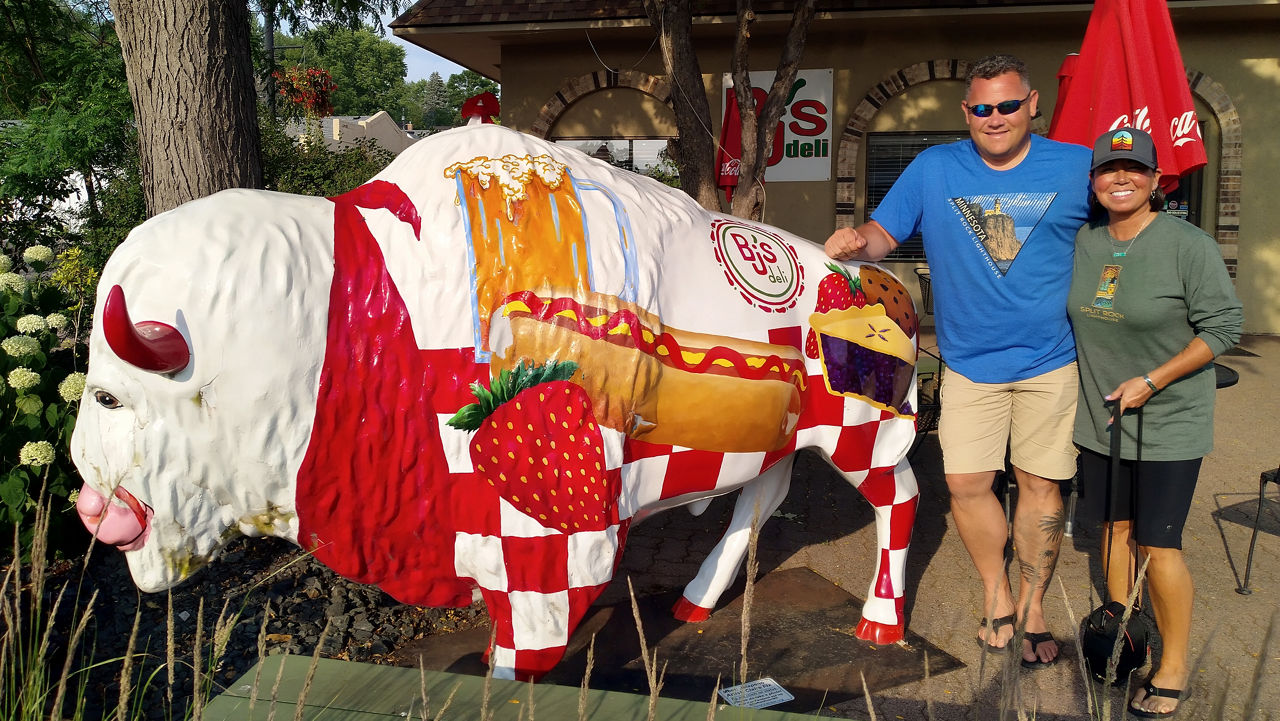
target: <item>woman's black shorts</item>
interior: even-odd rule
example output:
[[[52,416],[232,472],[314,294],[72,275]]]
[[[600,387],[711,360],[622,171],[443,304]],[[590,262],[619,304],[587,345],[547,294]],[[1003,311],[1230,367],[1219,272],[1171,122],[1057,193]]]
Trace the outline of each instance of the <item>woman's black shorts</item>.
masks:
[[[1109,457],[1085,448],[1080,448],[1080,467],[1083,501],[1106,521],[1134,520],[1132,536],[1139,545],[1162,548],[1182,549],[1182,533],[1194,493],[1202,458],[1173,461],[1144,461],[1121,460],[1118,479],[1112,480],[1109,500],[1107,496],[1107,483],[1111,462]],[[1131,502],[1132,486],[1135,475],[1137,479],[1137,511],[1135,515]]]

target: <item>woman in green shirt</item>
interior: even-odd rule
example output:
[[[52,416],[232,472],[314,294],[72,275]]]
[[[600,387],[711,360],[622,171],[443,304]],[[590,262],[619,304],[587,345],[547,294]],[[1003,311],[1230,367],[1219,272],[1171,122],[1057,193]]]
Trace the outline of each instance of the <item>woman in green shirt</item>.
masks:
[[[1103,539],[1107,566],[1107,589],[1111,600],[1127,601],[1139,555],[1149,559],[1146,574],[1152,606],[1163,641],[1161,664],[1130,700],[1130,711],[1140,717],[1165,717],[1175,713],[1189,678],[1188,649],[1194,587],[1181,551],[1181,537],[1203,456],[1211,450],[1215,377],[1211,361],[1239,341],[1244,315],[1215,241],[1198,228],[1162,212],[1164,197],[1158,187],[1160,173],[1152,139],[1142,130],[1123,128],[1104,133],[1095,144],[1091,175],[1093,219],[1078,231],[1069,309],[1077,346],[1081,381],[1074,438],[1081,451],[1081,478],[1086,497],[1103,497],[1108,473],[1112,408],[1117,402],[1123,410],[1120,477],[1112,481]],[[1136,503],[1129,502],[1136,481]]]

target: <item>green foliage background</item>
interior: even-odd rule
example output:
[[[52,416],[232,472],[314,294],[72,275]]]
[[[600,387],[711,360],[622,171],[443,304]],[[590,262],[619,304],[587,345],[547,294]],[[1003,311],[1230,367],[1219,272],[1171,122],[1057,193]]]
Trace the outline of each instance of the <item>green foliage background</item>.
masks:
[[[72,493],[82,484],[71,462],[68,450],[80,396],[73,387],[61,386],[72,374],[83,374],[87,357],[85,308],[98,275],[83,260],[82,253],[74,250],[61,254],[53,263],[3,256],[0,267],[13,266],[6,274],[0,274],[0,371],[0,417],[6,425],[0,435],[0,533],[10,539],[16,526],[27,548],[37,501],[42,492],[47,493],[57,510],[70,509]],[[83,531],[77,519],[69,513],[56,514],[54,537],[67,543],[65,550],[83,550]],[[24,450],[44,441],[53,447],[51,463],[24,462]],[[19,320],[32,317],[44,319],[55,313],[67,322],[61,328],[47,326],[33,331]],[[18,339],[39,347],[34,353],[15,353]],[[32,372],[39,378],[32,386],[20,383],[17,373],[28,378]],[[50,249],[37,246],[29,252],[53,254]],[[78,386],[83,389],[83,375]]]
[[[29,534],[31,513],[43,484],[54,501],[54,527],[69,519],[79,529],[69,500],[81,483],[70,461],[68,445],[78,400],[63,400],[57,388],[69,374],[84,372],[96,280],[111,253],[146,216],[132,107],[120,46],[107,0],[0,0],[0,253],[12,277],[0,291],[0,340],[26,334],[38,341],[40,351],[17,357],[0,350],[0,534],[15,526]],[[498,85],[472,72],[405,83],[405,51],[365,23],[404,8],[399,0],[262,0],[255,7],[295,34],[276,33],[277,63],[326,68],[338,83],[334,98],[336,114],[369,115],[381,109],[424,130],[460,125],[460,103],[478,91],[499,92]],[[366,181],[389,163],[393,154],[371,142],[333,152],[316,142],[300,142],[286,133],[286,118],[273,117],[263,109],[260,120],[264,181],[267,189],[313,196],[337,196]],[[19,333],[18,320],[28,316],[45,317],[58,311],[75,319],[70,329]],[[43,440],[53,445],[54,462],[35,466],[23,462],[22,448]],[[59,258],[48,268],[23,261],[24,253],[43,246]],[[7,377],[20,367],[39,375],[39,382],[28,388],[13,388]],[[260,23],[253,44],[259,77],[269,73]]]

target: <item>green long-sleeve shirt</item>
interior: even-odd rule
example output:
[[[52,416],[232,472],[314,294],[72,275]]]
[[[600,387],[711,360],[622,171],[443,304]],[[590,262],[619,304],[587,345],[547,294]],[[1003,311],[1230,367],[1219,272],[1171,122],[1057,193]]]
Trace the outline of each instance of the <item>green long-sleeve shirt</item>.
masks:
[[[1103,398],[1124,381],[1150,372],[1184,349],[1193,338],[1202,338],[1216,357],[1239,342],[1244,315],[1215,241],[1195,226],[1161,212],[1133,241],[1124,244],[1125,256],[1118,257],[1104,221],[1088,223],[1077,232],[1073,279],[1067,305],[1076,341],[1081,379],[1074,437],[1080,446],[1108,455],[1110,439],[1106,424],[1112,413]],[[1173,382],[1152,397],[1143,407],[1142,460],[1183,460],[1202,457],[1212,449],[1215,376],[1211,363]],[[1135,413],[1127,413],[1122,424],[1121,458],[1137,458]]]

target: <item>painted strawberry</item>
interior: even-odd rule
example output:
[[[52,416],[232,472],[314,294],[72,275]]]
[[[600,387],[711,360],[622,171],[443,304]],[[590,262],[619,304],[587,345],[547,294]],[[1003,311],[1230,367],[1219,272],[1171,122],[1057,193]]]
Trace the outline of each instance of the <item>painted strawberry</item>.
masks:
[[[601,430],[594,418],[591,400],[580,386],[568,380],[578,368],[576,363],[551,361],[539,367],[524,362],[511,371],[502,371],[488,390],[477,382],[470,386],[478,401],[461,409],[447,423],[453,427],[475,432],[469,447],[474,470],[511,504],[547,528],[566,533],[607,528],[615,519],[613,505],[619,490],[617,474],[606,473]]]
[[[836,263],[827,263],[827,267],[832,271],[821,280],[818,287],[818,297],[815,313],[823,313],[835,310],[843,310],[853,307],[865,307],[867,300],[860,286],[860,278],[852,277],[846,268]],[[811,327],[806,337],[805,352],[808,357],[814,359],[819,358],[818,340],[815,332]]]

